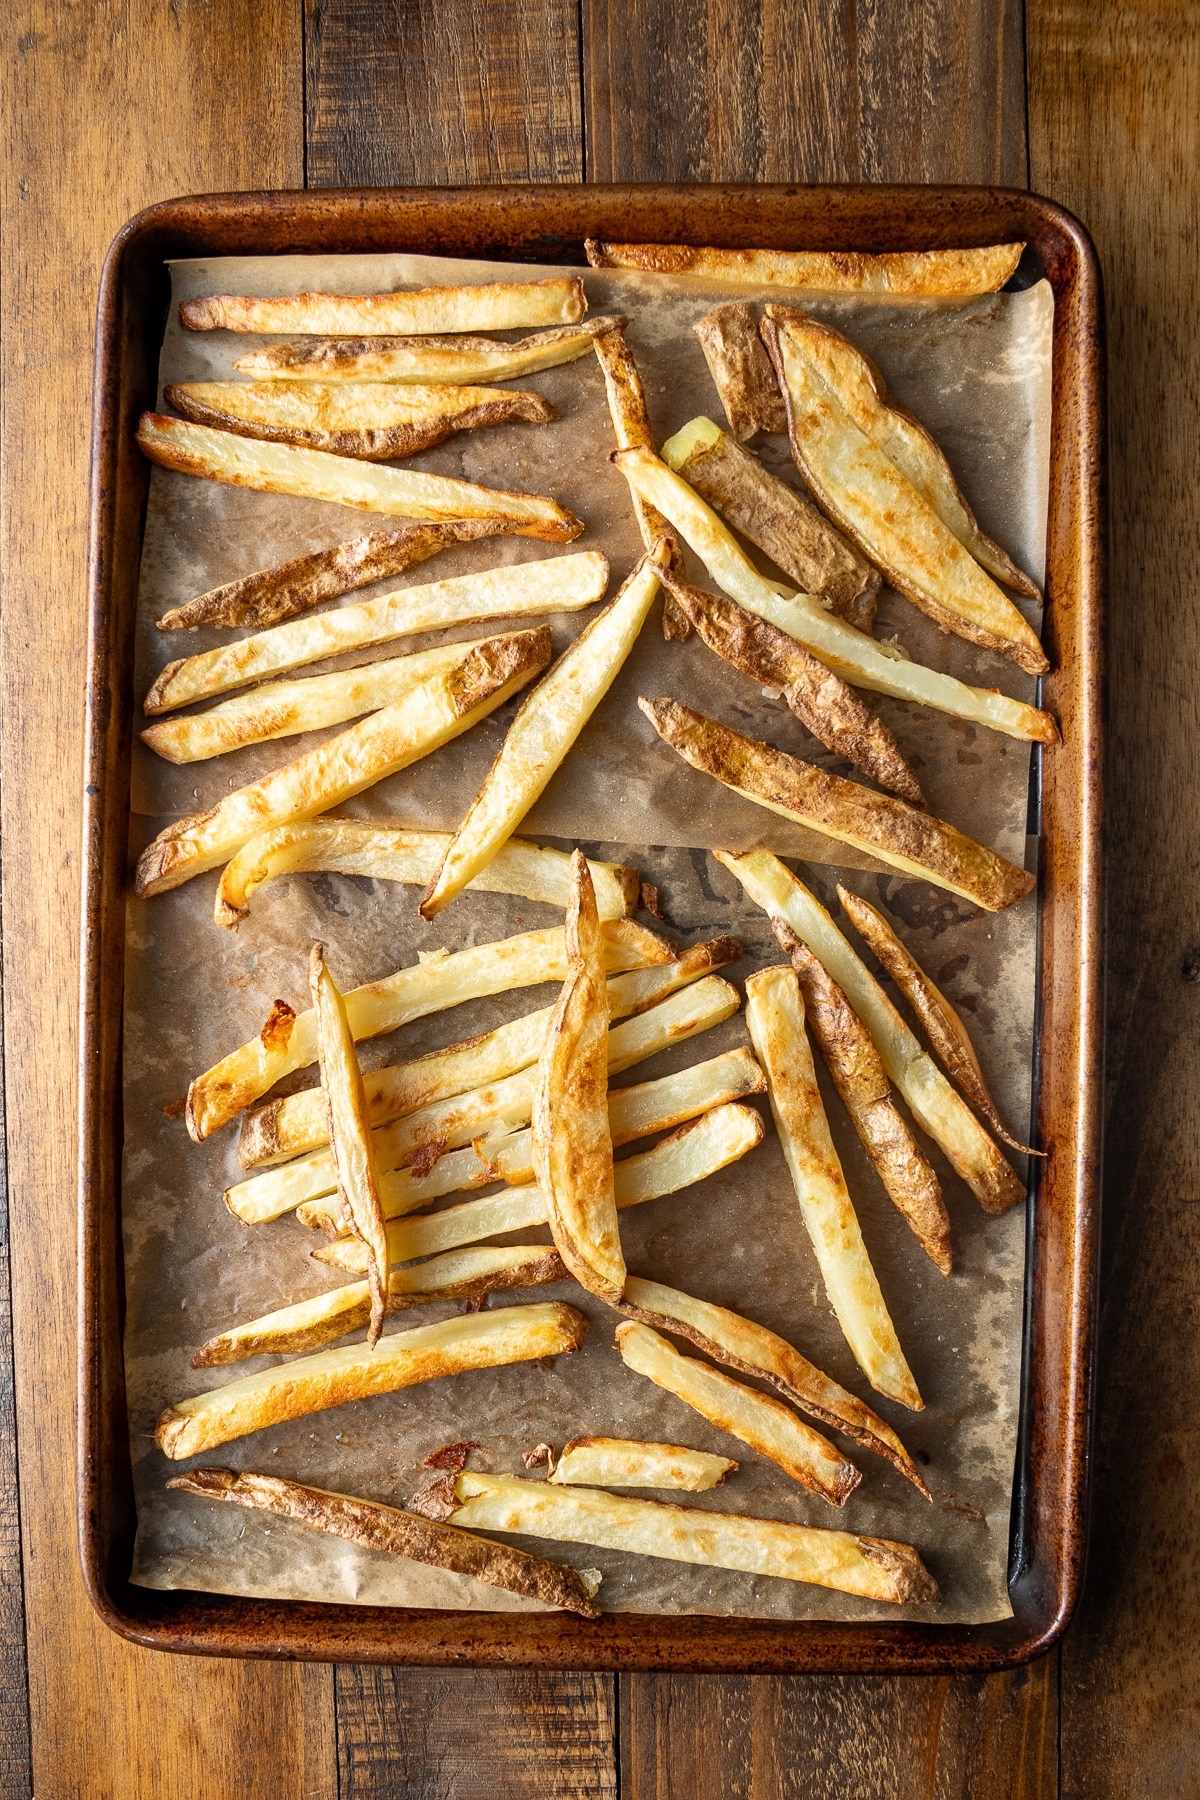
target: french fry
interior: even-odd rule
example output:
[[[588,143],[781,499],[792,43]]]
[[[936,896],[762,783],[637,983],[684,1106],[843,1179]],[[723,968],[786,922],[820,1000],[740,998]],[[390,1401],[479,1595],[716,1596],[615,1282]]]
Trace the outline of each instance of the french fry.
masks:
[[[369,1323],[372,1301],[369,1281],[349,1283],[235,1327],[209,1339],[191,1360],[192,1368],[224,1366],[256,1355],[314,1351]],[[555,1252],[541,1245],[525,1247],[482,1247],[457,1250],[409,1269],[391,1271],[387,1288],[388,1312],[443,1300],[480,1298],[495,1292],[567,1279],[567,1271]]]
[[[569,541],[581,534],[583,524],[549,497],[479,487],[459,480],[405,469],[377,466],[322,451],[269,443],[148,411],[141,416],[136,434],[138,445],[149,460],[167,469],[231,485],[342,504],[370,512],[433,520],[478,519],[504,522],[514,533],[555,541]]]
[[[610,688],[635,643],[658,588],[667,552],[665,545],[641,560],[612,602],[583,629],[518,711],[501,749],[464,818],[420,904],[421,915],[431,919],[490,863],[556,773],[594,711]]]
[[[609,1011],[599,922],[591,880],[584,854],[576,849],[572,861],[572,893],[564,929],[569,970],[545,1036],[537,1065],[532,1114],[533,1162],[557,1250],[572,1274],[587,1290],[608,1301],[620,1297],[626,1273],[618,1226],[607,1096]]]
[[[979,248],[869,254],[844,251],[793,251],[708,248],[662,244],[621,244],[589,240],[585,247],[592,267],[620,267],[674,275],[689,274],[757,287],[807,288],[825,292],[874,292],[966,298],[993,292],[1004,286],[1016,270],[1025,244],[1015,243]]]
[[[793,457],[815,497],[843,531],[855,541],[902,594],[943,628],[973,642],[1011,657],[1032,675],[1050,668],[1038,636],[1011,599],[994,582],[898,466],[845,411],[808,354],[792,322],[792,308],[769,307],[761,329],[785,393]]]
[[[705,1180],[756,1147],[763,1137],[762,1117],[752,1108],[730,1104],[716,1106],[647,1150],[616,1163],[614,1173],[617,1210],[648,1202]],[[436,1213],[391,1221],[388,1227],[389,1254],[393,1262],[405,1262],[506,1233],[547,1224],[546,1201],[536,1183],[462,1203]],[[312,1252],[314,1259],[357,1275],[366,1267],[360,1243],[347,1237]]]
[[[760,432],[787,434],[786,411],[775,375],[759,336],[756,312],[748,301],[732,301],[713,309],[693,326],[735,438],[744,442]]]
[[[936,441],[912,414],[892,401],[876,365],[839,332],[793,309],[781,309],[778,318],[786,316],[789,332],[845,412],[926,499],[941,520],[986,571],[1029,599],[1041,599],[1039,588],[1002,549],[982,532]]]
[[[471,1000],[564,977],[566,966],[562,927],[551,927],[457,952],[437,954],[345,994],[355,1041],[393,1031],[419,1017]],[[309,1012],[294,1016],[284,1029],[266,1029],[196,1079],[190,1085],[185,1116],[192,1140],[200,1142],[262,1096],[285,1075],[316,1061],[315,1020]],[[663,938],[630,920],[616,920],[603,923],[607,967],[612,973],[670,964],[673,950]]]
[[[493,1309],[386,1336],[372,1349],[360,1344],[331,1349],[254,1374],[165,1408],[154,1432],[159,1448],[172,1459],[182,1460],[249,1433],[342,1404],[474,1369],[494,1368],[578,1350],[588,1323],[574,1308],[560,1304],[542,1303]]]
[[[893,797],[874,792],[755,740],[749,739],[673,700],[639,698],[638,705],[665,742],[694,767],[768,809],[869,854],[911,876],[916,875],[995,913],[1022,899],[1036,884],[1036,878],[946,823]]]
[[[755,1050],[766,1074],[772,1112],[803,1219],[821,1272],[824,1289],[853,1355],[874,1388],[913,1410],[923,1410],[923,1402],[902,1350],[866,1248],[824,1112],[804,1024],[804,1005],[795,971],[789,965],[763,969],[747,978],[747,1023]]]
[[[323,675],[265,684],[198,713],[158,720],[140,733],[142,741],[159,756],[178,765],[204,760],[248,745],[283,738],[341,723],[389,705],[423,681],[454,668],[470,645],[461,642]]]
[[[756,1391],[697,1358],[684,1356],[650,1326],[628,1321],[617,1328],[616,1342],[625,1366],[672,1393],[714,1425],[740,1439],[802,1484],[834,1505],[842,1505],[861,1479],[860,1472],[827,1441],[780,1401]]]
[[[558,409],[537,393],[483,387],[398,385],[370,382],[269,381],[172,384],[164,389],[164,400],[187,420],[253,438],[373,461],[410,456],[442,442],[459,431],[519,422],[546,422],[559,417]]]
[[[323,335],[390,335],[465,332],[578,323],[587,311],[586,291],[580,277],[556,277],[542,280],[462,286],[442,286],[366,295],[303,293],[274,297],[219,295],[182,302],[179,311],[181,325],[190,330],[219,329],[266,334],[291,333]]]
[[[236,1473],[223,1469],[199,1469],[169,1479],[167,1487],[266,1512],[355,1543],[449,1571],[590,1619],[598,1617],[590,1583],[574,1570],[504,1545],[496,1544],[455,1527],[377,1503],[254,1473]]]
[[[324,819],[275,829],[250,840],[225,867],[219,883],[214,913],[217,924],[234,928],[248,915],[250,898],[265,882],[293,872],[333,872],[428,886],[454,837],[452,833],[415,831],[338,819]],[[476,891],[507,893],[565,908],[567,903],[570,859],[565,852],[511,838],[469,884]],[[589,858],[601,919],[619,918],[637,910],[641,890],[637,870]]]
[[[952,1263],[949,1221],[937,1177],[894,1102],[884,1065],[868,1031],[824,966],[780,917],[771,921],[780,944],[791,960],[804,996],[806,1019],[858,1134],[890,1196],[941,1273],[950,1275]]]
[[[613,459],[632,487],[655,503],[703,562],[719,588],[733,599],[794,637],[843,679],[857,686],[924,704],[1020,739],[1052,744],[1059,741],[1057,728],[1049,714],[992,690],[974,688],[903,657],[893,646],[883,645],[827,611],[818,600],[801,592],[790,596],[758,572],[726,526],[690,486],[648,450],[620,452]]]
[[[408,1062],[379,1069],[364,1077],[372,1125],[382,1125],[424,1106],[507,1076],[536,1062],[553,1009],[548,1007],[512,1020],[492,1031]],[[282,1160],[327,1142],[324,1114],[316,1090],[310,1089],[264,1104],[243,1119],[238,1161],[247,1168]],[[642,1014],[740,956],[737,940],[725,938],[692,947],[676,960],[609,978],[610,1019],[614,1021]],[[706,1017],[718,1022],[726,999],[736,1011],[737,992],[722,982],[706,990],[700,1001],[687,1002],[646,1019],[647,1039],[627,1031],[609,1044],[610,1058],[626,1068],[643,1053],[642,1042],[661,1048],[668,1039],[657,1036],[660,1031],[690,1035]]]
[[[661,458],[726,522],[765,553],[805,593],[818,598],[826,608],[865,634],[872,630],[881,577],[864,557],[808,499],[787,485],[707,418],[694,418],[661,447]]]
[[[739,856],[718,850],[715,854],[771,919],[782,918],[823,963],[871,1034],[890,1080],[904,1099],[918,1124],[938,1145],[988,1213],[1004,1213],[1026,1196],[1024,1186],[961,1098],[919,1042],[822,905],[794,873],[769,852],[752,852]]]
[[[1025,1155],[1045,1154],[1020,1143],[1006,1130],[987,1087],[973,1045],[961,1017],[874,907],[839,887],[839,897],[853,923],[905,995],[924,1026],[936,1053],[956,1085],[992,1128],[1010,1146]]]
[[[837,1531],[713,1511],[506,1476],[487,1476],[465,1471],[455,1479],[455,1493],[461,1504],[452,1517],[464,1528],[532,1535],[547,1540],[579,1543],[704,1566],[728,1568],[831,1588],[872,1600],[905,1603],[933,1601],[939,1598],[937,1586],[912,1546]]]
[[[628,323],[627,319],[609,316],[540,331],[513,344],[472,336],[344,337],[307,339],[253,350],[235,362],[234,368],[259,380],[275,378],[332,382],[340,380],[403,383],[485,383],[513,379],[587,356],[596,335]]]
[[[550,627],[542,627],[477,642],[450,668],[419,682],[400,698],[281,768],[233,792],[208,811],[173,822],[144,850],[137,866],[135,890],[139,897],[164,892],[227,860],[262,830],[311,818],[353,797],[469,730],[532,679],[551,659]]]
[[[456,543],[505,534],[511,529],[504,521],[468,520],[404,526],[363,535],[222,585],[168,611],[156,622],[159,630],[190,628],[202,625],[266,627],[303,612],[324,601],[406,571]]]
[[[849,761],[871,778],[919,808],[925,804],[920,785],[890,729],[872,713],[850,687],[787,633],[726,597],[698,590],[665,571],[663,577],[686,616],[710,649],[759,685],[777,688],[794,716],[826,747]]]
[[[319,1066],[328,1119],[328,1132],[343,1217],[367,1252],[369,1299],[368,1348],[374,1348],[381,1332],[387,1303],[387,1256],[386,1229],[379,1190],[379,1174],[368,1117],[362,1078],[342,996],[324,961],[324,945],[315,942],[310,953],[310,990],[317,1022]]]
[[[547,560],[492,569],[395,592],[307,619],[292,621],[222,647],[167,664],[147,694],[142,710],[152,715],[294,670],[308,663],[394,640],[417,632],[440,629],[493,617],[527,616],[590,606],[603,596],[609,571],[606,559],[591,551]]]
[[[548,1479],[554,1485],[597,1487],[638,1487],[709,1491],[738,1469],[736,1461],[676,1445],[599,1437],[581,1437],[570,1440],[564,1447]]]
[[[779,1336],[736,1313],[664,1285],[629,1276],[618,1311],[659,1331],[686,1338],[716,1361],[767,1381],[805,1414],[851,1438],[863,1448],[890,1461],[927,1499],[932,1499],[920,1472],[896,1434],[863,1402],[839,1386]]]
[[[515,1186],[526,1185],[533,1180],[531,1136],[527,1128],[476,1140],[460,1149],[444,1152],[427,1172],[421,1167],[405,1167],[386,1173],[381,1179],[381,1194],[386,1218],[404,1215],[446,1195],[482,1187],[503,1179]],[[335,1196],[326,1194],[298,1205],[295,1218],[307,1228],[321,1231],[335,1241],[345,1232]]]

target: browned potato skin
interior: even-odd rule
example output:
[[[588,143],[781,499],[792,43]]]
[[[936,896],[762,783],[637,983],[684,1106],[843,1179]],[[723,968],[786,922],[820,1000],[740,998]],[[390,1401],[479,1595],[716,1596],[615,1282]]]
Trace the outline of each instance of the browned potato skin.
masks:
[[[803,287],[828,292],[884,292],[967,297],[998,290],[1013,276],[1025,246],[1023,242],[989,247],[875,254],[855,251],[783,251],[711,248],[668,244],[629,244],[586,240],[585,249],[591,267],[622,267],[668,274],[698,274],[768,286]]]
[[[781,688],[788,707],[812,735],[828,749],[854,763],[863,773],[917,807],[926,805],[921,788],[892,733],[849,686],[788,634],[726,597],[698,590],[665,571],[660,577],[705,643],[727,662],[758,683]]]
[[[165,1486],[280,1516],[361,1545],[469,1576],[491,1585],[554,1605],[592,1620],[601,1614],[574,1570],[443,1523],[352,1496],[336,1494],[273,1477],[214,1468],[197,1470],[171,1478]]]
[[[784,435],[788,430],[785,404],[759,335],[755,310],[748,301],[734,301],[716,308],[693,325],[735,438],[745,442],[760,432]]]
[[[775,934],[797,974],[805,1001],[805,1016],[840,1095],[889,1195],[939,1270],[948,1277],[952,1263],[949,1221],[937,1176],[896,1106],[882,1061],[868,1031],[824,966],[782,919],[772,920]]]
[[[590,340],[602,332],[629,324],[626,316],[602,316],[573,325],[544,329],[512,344],[468,334],[312,338],[268,346],[251,353],[234,364],[236,370],[256,378],[267,372],[293,373],[353,379],[389,380],[381,365],[389,353],[411,351],[428,356],[432,365],[423,378],[433,383],[446,378],[436,367],[437,357],[460,361],[474,354],[498,359],[501,353],[552,351],[560,352],[539,366],[551,367],[587,354],[591,347]],[[480,368],[451,379],[476,382],[510,378],[498,361],[496,369]]]

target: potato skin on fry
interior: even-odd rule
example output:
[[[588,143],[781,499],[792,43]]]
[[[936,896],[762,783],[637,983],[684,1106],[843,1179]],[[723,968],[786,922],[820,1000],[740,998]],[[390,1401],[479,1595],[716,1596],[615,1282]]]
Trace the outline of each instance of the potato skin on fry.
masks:
[[[512,344],[467,335],[315,338],[264,347],[249,353],[233,364],[236,370],[259,379],[274,377],[321,380],[362,380],[397,383],[486,383],[511,379],[578,359],[589,353],[594,336],[628,324],[627,317],[601,316],[573,325],[542,330]]]
[[[729,302],[710,311],[693,326],[735,438],[744,442],[759,433],[787,434],[786,410],[776,379],[758,333],[757,315],[749,301]]]
[[[754,285],[813,289],[825,292],[879,292],[966,297],[997,291],[1014,275],[1025,244],[1015,243],[991,247],[874,254],[850,251],[791,251],[705,248],[663,244],[623,244],[588,240],[584,245],[591,266],[639,269],[657,273],[705,275]]]

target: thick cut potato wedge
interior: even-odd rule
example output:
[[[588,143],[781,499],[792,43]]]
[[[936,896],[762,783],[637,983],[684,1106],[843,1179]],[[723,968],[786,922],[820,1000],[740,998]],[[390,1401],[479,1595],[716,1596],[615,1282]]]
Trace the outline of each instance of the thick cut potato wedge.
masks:
[[[567,542],[581,534],[583,524],[549,497],[482,488],[460,480],[404,469],[379,467],[327,452],[274,444],[155,413],[144,413],[139,422],[136,441],[149,460],[167,469],[258,491],[275,492],[350,506],[362,510],[417,519],[501,521],[517,534]]]
[[[771,853],[757,851],[738,856],[720,850],[714,853],[771,919],[782,919],[821,961],[871,1034],[890,1080],[901,1094],[918,1124],[940,1146],[958,1175],[969,1185],[986,1212],[1003,1213],[1026,1196],[1024,1186],[961,1098],[926,1052],[823,906],[793,872]]]
[[[480,1298],[491,1293],[568,1279],[565,1267],[554,1251],[540,1245],[525,1247],[477,1247],[454,1251],[408,1269],[391,1271],[387,1288],[387,1310],[392,1311],[443,1300]],[[223,1366],[257,1355],[314,1351],[368,1324],[372,1305],[370,1283],[363,1281],[350,1283],[234,1327],[208,1340],[190,1361],[193,1368]]]
[[[744,442],[759,433],[787,434],[786,410],[773,369],[759,336],[757,314],[749,301],[734,301],[715,308],[693,326],[735,438]]]
[[[845,251],[794,251],[704,248],[663,244],[621,244],[589,240],[585,247],[592,267],[619,267],[674,275],[689,274],[760,287],[808,288],[824,292],[876,292],[965,298],[998,291],[1015,273],[1025,244],[1015,243],[979,248],[869,254]]]
[[[1012,657],[1030,674],[1044,673],[1050,665],[1035,631],[906,475],[844,409],[810,357],[790,320],[790,308],[770,307],[761,329],[786,394],[793,458],[820,504],[905,596],[942,627],[970,641]]]
[[[828,611],[818,599],[801,592],[788,597],[783,588],[761,576],[721,519],[682,478],[648,450],[620,452],[613,459],[632,487],[655,503],[705,565],[716,584],[733,599],[793,636],[843,679],[857,686],[924,704],[1017,738],[1051,744],[1059,742],[1057,727],[1049,714],[993,690],[975,688],[907,659],[892,646],[881,644]]]
[[[654,450],[655,438],[650,422],[643,384],[634,359],[628,347],[623,324],[595,337],[594,350],[604,376],[609,410],[619,451],[639,446]],[[663,538],[667,539],[666,556],[671,566],[682,572],[681,552],[675,534],[654,506],[636,494],[631,495],[642,541],[647,550],[652,550]],[[663,634],[669,640],[687,636],[686,622],[680,619],[668,596],[664,601]]]
[[[591,1597],[595,1590],[573,1569],[479,1537],[458,1528],[374,1502],[253,1473],[237,1473],[223,1469],[201,1469],[171,1478],[167,1487],[269,1513],[374,1550],[382,1551],[478,1580],[486,1584],[593,1620],[601,1613]]]
[[[781,1401],[758,1392],[699,1359],[682,1355],[660,1334],[647,1325],[629,1321],[616,1329],[616,1342],[625,1366],[670,1392],[718,1428],[740,1439],[803,1485],[840,1507],[861,1478],[858,1470]]]
[[[900,1603],[931,1602],[939,1598],[937,1586],[912,1546],[854,1534],[526,1480],[510,1476],[487,1476],[465,1471],[455,1480],[455,1493],[461,1504],[452,1517],[464,1528],[530,1535],[546,1540],[582,1543],[703,1566],[737,1569],[757,1575],[810,1583],[874,1600]]]
[[[503,521],[464,520],[434,524],[403,526],[390,531],[369,533],[222,585],[168,611],[156,622],[159,630],[190,628],[203,625],[265,627],[308,610],[326,600],[404,572],[454,544],[509,533],[510,527]]]
[[[413,831],[346,820],[322,820],[277,828],[253,839],[227,864],[220,879],[214,913],[217,924],[234,928],[248,915],[250,898],[265,882],[290,873],[333,872],[428,886],[454,837],[448,832]],[[566,853],[512,838],[469,884],[477,891],[507,893],[565,908],[568,900],[570,858]],[[601,919],[620,918],[637,910],[641,889],[636,869],[589,859]],[[453,654],[452,646],[439,654]]]
[[[787,633],[729,599],[691,587],[665,571],[663,578],[694,628],[713,651],[760,686],[778,688],[790,710],[820,743],[857,766],[863,773],[916,806],[926,804],[919,783],[892,733],[843,681]]]
[[[826,608],[865,634],[872,630],[881,577],[864,557],[808,499],[782,481],[755,457],[706,418],[697,417],[661,446],[661,458],[726,522],[762,551],[807,594],[820,599]]]
[[[841,990],[819,960],[780,917],[772,920],[775,933],[798,977],[805,1002],[805,1016],[840,1095],[888,1193],[939,1270],[949,1276],[952,1264],[949,1221],[937,1176],[895,1104],[883,1063],[870,1035]]]
[[[535,392],[444,385],[423,387],[366,382],[324,382],[275,380],[239,383],[212,382],[169,385],[164,391],[165,401],[188,420],[249,437],[373,461],[409,456],[443,442],[458,431],[518,422],[546,422],[559,417],[558,409]]]
[[[821,1272],[824,1289],[856,1361],[876,1390],[914,1410],[923,1410],[923,1402],[902,1350],[866,1248],[823,1107],[804,1024],[804,1006],[796,974],[789,965],[761,970],[747,978],[747,1026],[767,1079],[772,1112],[803,1219]]]
[[[397,700],[278,770],[237,790],[208,811],[176,821],[151,842],[139,860],[134,889],[140,897],[165,891],[227,860],[262,830],[305,820],[342,803],[471,729],[535,676],[549,662],[552,648],[549,626],[475,643],[454,666],[419,683]]]
[[[599,918],[586,857],[577,849],[572,860],[572,891],[565,927],[568,973],[548,1027],[538,1061],[532,1112],[533,1162],[538,1185],[546,1201],[549,1225],[558,1252],[581,1285],[605,1300],[620,1299],[626,1272],[620,1243],[607,1098],[609,1013]]]
[[[599,1437],[580,1437],[567,1442],[548,1478],[552,1485],[607,1487],[638,1487],[708,1492],[740,1467],[736,1461],[676,1445]]]
[[[394,1031],[415,1018],[478,998],[565,977],[566,968],[562,927],[551,927],[450,954],[435,954],[345,995],[356,1041]],[[191,1082],[185,1115],[190,1135],[198,1143],[264,1095],[283,1076],[316,1061],[315,1020],[310,1012],[292,1016],[286,1030],[267,1029]],[[602,923],[607,968],[613,973],[668,964],[674,959],[668,942],[631,920],[613,920]]]
[[[738,733],[668,698],[651,700],[640,696],[638,703],[661,737],[689,763],[762,806],[876,857],[908,875],[920,877],[994,912],[1002,911],[1030,893],[1036,878],[947,824],[892,797],[879,794]]]
[[[469,808],[419,907],[423,917],[432,918],[490,863],[556,773],[628,657],[657,592],[668,549],[665,544],[642,560],[605,611],[588,623],[523,704],[510,727],[503,746]]]
[[[343,1218],[367,1251],[369,1306],[368,1348],[374,1348],[382,1330],[387,1301],[387,1259],[386,1228],[379,1191],[379,1174],[361,1074],[342,996],[325,963],[323,944],[315,943],[310,954],[310,990],[317,1022],[319,1067],[327,1111],[330,1144]]]
[[[165,1454],[179,1461],[246,1434],[341,1404],[474,1369],[492,1368],[578,1350],[586,1333],[587,1321],[574,1309],[559,1303],[508,1306],[383,1337],[373,1349],[365,1345],[345,1346],[271,1368],[165,1408],[156,1426],[156,1442]]]
[[[190,330],[220,329],[266,334],[381,335],[465,332],[578,323],[587,311],[586,291],[579,276],[522,282],[438,287],[364,295],[305,293],[276,297],[218,295],[182,302],[179,311],[181,325]]]
[[[839,894],[846,912],[916,1012],[941,1062],[962,1092],[1002,1140],[1026,1156],[1045,1154],[1020,1143],[1006,1130],[984,1079],[970,1036],[959,1014],[902,943],[880,912],[858,897],[839,888]]]
[[[473,384],[506,381],[587,356],[596,335],[628,324],[624,317],[608,316],[542,331],[514,343],[467,336],[333,337],[278,344],[252,351],[236,361],[233,368],[258,380],[274,378],[331,382],[343,380],[415,384],[438,383]]]
[[[493,617],[526,616],[590,606],[602,597],[610,574],[606,559],[591,551],[547,560],[492,569],[395,592],[307,619],[292,621],[222,647],[167,664],[147,694],[142,710],[153,715],[281,674],[317,660],[384,643],[404,636]]]

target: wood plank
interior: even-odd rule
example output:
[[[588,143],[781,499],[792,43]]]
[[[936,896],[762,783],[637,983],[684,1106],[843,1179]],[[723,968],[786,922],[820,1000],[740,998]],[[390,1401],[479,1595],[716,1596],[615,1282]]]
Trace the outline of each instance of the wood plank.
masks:
[[[9,1800],[32,1800],[22,1552],[21,1546],[11,1300],[11,1282],[7,1190],[4,1170],[0,1167],[0,1794]],[[0,1145],[4,1137],[2,1081],[0,1077]]]
[[[75,1357],[74,1235],[79,797],[88,449],[94,308],[100,265],[109,240],[128,214],[178,191],[299,184],[303,175],[300,17],[286,0],[161,5],[152,0],[99,0],[82,8],[19,0],[3,19],[3,112],[9,141],[3,176],[3,612],[0,618],[2,827],[8,854],[3,892],[6,1068],[13,1291],[34,1786],[44,1800],[187,1794],[191,1800],[225,1800],[233,1793],[330,1800],[336,1779],[330,1670],[168,1658],[129,1647],[99,1624],[84,1593],[76,1561],[73,1408]]]
[[[599,181],[967,181],[1027,185],[1021,0],[891,0],[884,6],[814,0],[698,0],[690,7],[665,7],[660,0],[583,0],[587,179]]]
[[[1155,0],[1094,9],[1073,0],[1029,0],[1030,126],[1032,183],[1078,213],[1095,237],[1106,279],[1110,344],[1111,463],[1108,1119],[1099,1398],[1090,1572],[1079,1616],[1064,1644],[1062,1683],[1062,1794],[1092,1800],[1135,1793],[1146,1800],[1200,1790],[1200,1447],[1192,1401],[1200,1370],[1195,1297],[1200,1285],[1200,1073],[1194,1047],[1200,1012],[1200,918],[1192,796],[1200,779],[1200,596],[1196,578],[1200,523],[1193,450],[1200,405],[1200,356],[1192,323],[1200,204],[1194,173],[1200,153],[1200,50],[1194,8]]]

